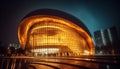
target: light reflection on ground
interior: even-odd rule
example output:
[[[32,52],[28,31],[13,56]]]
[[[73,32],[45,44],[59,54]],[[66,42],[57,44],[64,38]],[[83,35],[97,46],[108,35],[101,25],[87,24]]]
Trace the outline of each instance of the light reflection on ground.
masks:
[[[87,56],[71,57],[31,57],[27,56],[29,57],[23,56],[14,56],[10,57],[0,57],[0,69],[102,69],[100,68],[105,69],[116,69],[120,68],[119,65],[120,61],[119,56],[98,56],[100,57],[92,56]],[[117,62],[114,62],[115,61]]]

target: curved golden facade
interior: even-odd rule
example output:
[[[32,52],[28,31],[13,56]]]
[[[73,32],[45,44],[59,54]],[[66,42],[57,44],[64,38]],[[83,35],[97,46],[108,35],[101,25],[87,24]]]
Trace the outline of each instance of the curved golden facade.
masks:
[[[47,15],[34,15],[36,16],[31,16],[24,19],[23,19],[19,25],[18,30],[18,36],[20,43],[22,46],[22,48],[27,50],[31,53],[42,55],[47,54],[54,54],[58,56],[62,55],[62,56],[66,55],[71,56],[88,55],[93,55],[94,53],[94,45],[92,39],[88,33],[83,29],[70,21],[67,20],[59,17]]]

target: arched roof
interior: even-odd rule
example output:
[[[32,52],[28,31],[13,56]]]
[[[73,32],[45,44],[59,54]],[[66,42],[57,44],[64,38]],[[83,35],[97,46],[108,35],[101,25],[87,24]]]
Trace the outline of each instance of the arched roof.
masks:
[[[88,29],[83,23],[83,22],[78,19],[77,18],[73,16],[68,13],[58,10],[54,9],[50,9],[46,8],[44,9],[40,9],[33,11],[26,15],[23,19],[31,16],[40,15],[50,15],[60,17],[70,21],[78,25],[84,29],[88,34],[89,32],[90,37],[91,35]]]

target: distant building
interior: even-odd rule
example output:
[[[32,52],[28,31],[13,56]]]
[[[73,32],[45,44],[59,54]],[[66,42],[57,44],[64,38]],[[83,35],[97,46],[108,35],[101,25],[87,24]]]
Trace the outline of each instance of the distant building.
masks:
[[[113,47],[114,46],[118,46],[118,43],[119,39],[116,27],[112,27],[108,29],[108,30],[110,41]]]
[[[120,49],[119,40],[119,39],[116,27],[112,27],[104,30],[99,30],[94,32],[95,42],[96,46],[101,48],[99,50],[99,51],[103,51],[104,53],[115,54],[119,54],[120,52],[119,47]]]
[[[108,29],[105,29],[103,32],[104,44],[104,46],[111,46],[110,38],[111,40],[110,35],[108,32]]]
[[[103,39],[102,36],[103,38],[102,31],[103,30],[98,30],[100,31],[96,31],[94,32],[95,42],[96,46],[100,47],[104,45]]]
[[[112,47],[115,54],[120,54],[120,49],[119,51],[120,47],[118,34],[116,27],[112,27],[108,29],[109,36]]]

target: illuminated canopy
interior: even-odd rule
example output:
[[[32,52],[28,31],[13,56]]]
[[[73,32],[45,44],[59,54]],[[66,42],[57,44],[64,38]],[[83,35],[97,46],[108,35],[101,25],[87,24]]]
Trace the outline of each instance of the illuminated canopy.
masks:
[[[68,52],[73,53],[77,55],[93,55],[94,53],[94,47],[92,39],[89,33],[82,27],[77,25],[73,22],[64,18],[58,16],[50,15],[40,14],[35,15],[29,16],[23,19],[19,25],[18,30],[18,36],[20,43],[21,44],[23,49],[28,49],[32,52],[41,53],[46,54],[51,53]]]

